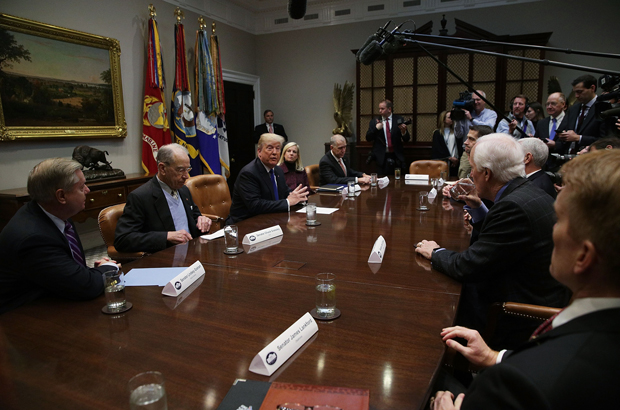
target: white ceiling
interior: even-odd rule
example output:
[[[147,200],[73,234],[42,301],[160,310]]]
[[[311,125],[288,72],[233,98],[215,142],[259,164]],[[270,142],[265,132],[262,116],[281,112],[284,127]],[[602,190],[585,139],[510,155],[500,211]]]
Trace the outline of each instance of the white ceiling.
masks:
[[[256,35],[332,25],[344,24],[382,19],[390,19],[434,13],[449,12],[467,9],[480,8],[538,1],[543,0],[307,0],[307,8],[305,18],[298,20],[291,19],[288,14],[288,0],[163,0],[169,3],[202,15],[208,18],[212,18]]]

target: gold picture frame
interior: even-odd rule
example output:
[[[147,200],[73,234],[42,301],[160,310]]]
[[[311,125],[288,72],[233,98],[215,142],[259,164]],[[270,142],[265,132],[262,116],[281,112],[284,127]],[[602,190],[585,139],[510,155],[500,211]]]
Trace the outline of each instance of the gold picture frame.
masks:
[[[123,138],[128,136],[124,110],[120,65],[120,44],[118,40],[51,25],[0,13],[0,55],[9,56],[0,62],[0,141],[94,138]]]

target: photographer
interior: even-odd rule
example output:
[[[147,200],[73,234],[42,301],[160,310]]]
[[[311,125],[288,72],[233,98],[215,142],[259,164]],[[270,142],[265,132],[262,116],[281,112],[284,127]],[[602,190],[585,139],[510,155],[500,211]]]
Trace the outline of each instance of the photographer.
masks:
[[[528,103],[528,99],[526,96],[519,94],[511,99],[511,104],[512,110],[509,116],[511,122],[509,123],[504,119],[498,124],[496,132],[512,135],[514,138],[519,139],[525,136],[515,127],[519,126],[527,136],[533,136],[535,132],[532,122],[525,117],[525,113],[529,107]]]
[[[379,103],[379,109],[380,117],[371,119],[368,130],[366,134],[366,140],[373,142],[372,156],[377,160],[378,169],[378,173],[384,175],[389,175],[394,172],[394,168],[399,167],[404,168],[406,164],[404,156],[403,141],[408,142],[411,138],[407,128],[404,118],[398,115],[392,113],[392,102],[388,100],[384,100]]]

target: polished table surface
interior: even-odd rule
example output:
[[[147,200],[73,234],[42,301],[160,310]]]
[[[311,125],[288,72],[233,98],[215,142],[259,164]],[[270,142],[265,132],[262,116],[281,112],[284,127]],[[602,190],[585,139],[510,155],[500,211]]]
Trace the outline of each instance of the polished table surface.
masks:
[[[123,267],[126,272],[139,267],[187,266],[199,259],[207,271],[201,283],[176,298],[163,296],[159,287],[127,287],[126,294],[134,309],[117,316],[102,315],[103,297],[83,303],[46,298],[0,316],[0,369],[0,383],[5,401],[17,403],[16,408],[128,408],[127,380],[141,371],[158,370],[165,374],[169,409],[216,409],[236,378],[370,389],[371,409],[421,408],[425,403],[445,349],[438,333],[454,321],[461,285],[430,268],[429,262],[413,253],[413,245],[421,239],[433,239],[449,249],[464,250],[470,238],[463,225],[461,205],[439,200],[426,212],[417,211],[418,192],[430,187],[405,185],[403,181],[391,181],[387,188],[366,190],[352,201],[335,194],[318,194],[309,198],[319,206],[341,208],[331,215],[318,215],[319,227],[305,227],[305,214],[297,212],[263,215],[238,223],[240,235],[279,224],[285,232],[280,243],[258,250],[247,247],[245,253],[232,257],[223,254],[223,239],[208,241],[200,239],[159,252]],[[331,322],[318,322],[319,332],[270,378],[249,372],[250,361],[259,351],[314,306],[314,276],[320,272],[335,272],[337,280],[337,305],[343,316]],[[384,235],[388,246],[382,265],[366,263],[377,236]]]

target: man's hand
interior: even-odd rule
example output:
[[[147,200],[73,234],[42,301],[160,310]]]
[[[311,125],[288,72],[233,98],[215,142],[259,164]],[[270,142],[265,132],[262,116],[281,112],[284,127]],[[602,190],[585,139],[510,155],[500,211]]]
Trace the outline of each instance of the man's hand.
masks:
[[[469,121],[472,121],[472,117],[470,112],[468,110],[462,109],[463,112],[464,110],[465,116]]]
[[[116,261],[111,259],[108,257],[103,257],[103,258],[94,262],[94,266],[95,268],[100,266],[101,264],[106,263],[112,263],[116,264],[119,269],[121,269],[121,264],[116,262]]]
[[[370,184],[371,180],[371,178],[369,175],[365,174],[364,173],[362,177],[358,177],[358,183],[361,184]]]
[[[585,154],[589,152],[590,148],[591,147],[587,146],[583,148],[583,149],[578,152],[577,151],[577,155],[580,155]]]
[[[448,158],[451,163],[452,168],[453,167],[458,166],[459,161],[460,160],[454,157],[450,157]]]
[[[571,142],[575,142],[579,141],[580,137],[578,134],[576,134],[573,130],[569,130],[567,131],[563,131],[559,136],[559,138],[563,141]]]
[[[307,201],[308,191],[307,193],[308,188],[304,187],[300,184],[291,192],[289,194],[287,198],[289,202],[290,206],[296,205],[297,204],[301,202]]]
[[[175,244],[182,244],[188,242],[193,239],[192,238],[192,237],[187,231],[183,230],[178,230],[180,231],[175,231],[167,232],[167,241],[168,241]]]
[[[376,128],[377,130],[381,130],[383,129],[382,120],[381,122],[378,118],[376,121]]]
[[[407,132],[407,125],[403,123],[398,126],[399,130],[400,128],[401,134],[401,135],[405,135]]]
[[[454,185],[452,184],[446,184],[442,189],[442,193],[444,197],[449,198],[451,197],[450,190]],[[461,181],[462,179],[458,180]],[[457,182],[458,184],[458,181]]]
[[[441,247],[436,243],[437,242],[431,241],[423,240],[417,244],[416,245],[415,252],[420,254],[424,257],[430,260],[432,256],[432,253],[433,249]]]
[[[545,142],[547,146],[551,149],[555,148],[556,144],[556,142],[547,138]]]
[[[490,349],[476,330],[471,329],[459,326],[444,328],[441,333],[442,339],[447,345],[463,355],[469,362],[477,366],[485,368],[496,364],[497,359],[499,352]],[[466,339],[467,345],[465,346],[451,339],[459,337]]]
[[[459,394],[454,401],[454,396],[451,392],[447,391],[438,391],[434,397],[430,401],[430,406],[431,410],[460,410],[465,394],[463,393]]]
[[[509,133],[512,134],[515,130],[518,125],[518,123],[516,119],[513,119],[509,124]]]
[[[204,232],[208,232],[212,224],[212,220],[209,218],[202,215],[198,217],[197,223],[196,225],[199,230],[204,233]]]

